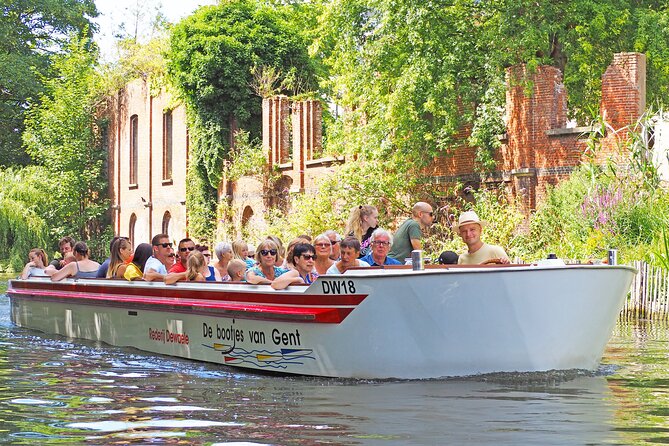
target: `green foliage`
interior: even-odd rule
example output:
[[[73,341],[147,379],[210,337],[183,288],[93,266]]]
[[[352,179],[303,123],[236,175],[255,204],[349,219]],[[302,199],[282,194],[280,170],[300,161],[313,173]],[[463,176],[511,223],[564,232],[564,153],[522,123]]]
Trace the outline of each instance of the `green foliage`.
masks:
[[[229,158],[225,163],[224,172],[225,176],[228,181],[236,181],[244,176],[255,176],[260,177],[266,173],[267,161],[261,143],[256,139],[251,142],[249,132],[242,130],[238,130],[235,135],[235,143],[229,154]]]
[[[265,73],[275,73],[269,85],[279,85],[277,93],[290,94],[312,90],[315,85],[314,68],[307,52],[307,44],[297,25],[290,20],[287,8],[274,8],[252,0],[236,0],[209,7],[204,7],[175,26],[171,35],[167,67],[168,74],[188,110],[190,134],[192,139],[187,198],[190,222],[196,222],[191,234],[197,238],[205,238],[211,235],[207,221],[215,221],[215,208],[204,201],[216,196],[223,169],[223,163],[228,157],[232,130],[238,126],[249,132],[251,141],[260,137],[261,119],[261,98],[256,93],[262,90],[261,85],[254,81],[254,72],[262,78]]]
[[[46,172],[38,167],[27,167],[22,169],[0,169],[0,183],[4,185],[0,191],[0,259],[7,260],[15,271],[20,271],[27,260],[27,255],[30,249],[38,247],[45,248],[49,245],[48,225],[44,217],[51,203],[47,178]]]
[[[42,167],[50,183],[50,209],[44,215],[54,238],[70,235],[81,240],[95,239],[103,234],[109,202],[107,198],[106,151],[103,147],[101,138],[105,123],[95,120],[101,106],[99,78],[95,70],[96,53],[92,51],[88,40],[73,37],[65,54],[54,57],[53,66],[58,76],[44,80],[45,92],[40,98],[40,102],[29,109],[26,114],[26,128],[23,137],[27,151],[36,164]]]
[[[30,161],[22,146],[21,133],[24,127],[23,123],[25,110],[37,101],[43,89],[43,79],[53,74],[51,63],[53,55],[60,53],[67,44],[68,34],[89,35],[92,28],[90,18],[98,16],[93,0],[33,0],[29,1],[4,1],[0,18],[0,166],[25,165]]]

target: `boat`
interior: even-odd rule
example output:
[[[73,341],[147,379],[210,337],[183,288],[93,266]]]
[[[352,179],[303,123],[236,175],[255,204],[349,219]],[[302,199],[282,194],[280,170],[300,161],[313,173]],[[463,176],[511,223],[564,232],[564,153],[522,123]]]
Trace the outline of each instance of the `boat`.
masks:
[[[527,265],[427,267],[416,272],[409,266],[351,269],[341,276],[323,275],[310,285],[293,285],[284,290],[273,290],[270,286],[239,283],[181,282],[176,284],[108,279],[67,279],[58,283],[42,278],[9,281],[8,292],[14,325],[71,338],[79,338],[161,354],[254,370],[318,376],[369,379],[417,379],[462,376],[500,372],[533,372],[574,369],[597,370],[636,270],[626,265]]]

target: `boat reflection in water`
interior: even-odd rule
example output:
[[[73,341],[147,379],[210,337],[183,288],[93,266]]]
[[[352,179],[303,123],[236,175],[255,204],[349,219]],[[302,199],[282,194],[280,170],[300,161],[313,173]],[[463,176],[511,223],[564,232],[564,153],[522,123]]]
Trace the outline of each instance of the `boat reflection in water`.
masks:
[[[406,268],[358,269],[341,276],[322,276],[309,286],[293,286],[277,292],[267,285],[237,283],[179,283],[175,286],[159,283],[93,279],[69,280],[54,283],[46,279],[14,280],[9,285],[12,321],[19,326],[70,337],[89,339],[119,346],[130,346],[151,352],[264,371],[346,378],[435,378],[497,372],[596,369],[636,270],[625,266],[514,266],[498,267],[438,268],[415,271]]]

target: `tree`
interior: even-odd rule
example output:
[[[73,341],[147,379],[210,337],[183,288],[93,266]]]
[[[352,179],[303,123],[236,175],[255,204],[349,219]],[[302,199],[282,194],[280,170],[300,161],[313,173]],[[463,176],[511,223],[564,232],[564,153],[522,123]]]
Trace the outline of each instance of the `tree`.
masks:
[[[261,98],[255,91],[253,73],[279,72],[276,83],[271,86],[274,93],[291,94],[308,91],[316,87],[314,69],[307,52],[307,43],[296,25],[289,20],[284,8],[277,9],[252,0],[236,0],[222,3],[216,6],[202,8],[176,25],[172,31],[168,56],[168,74],[176,87],[180,98],[185,102],[189,115],[189,127],[192,140],[188,187],[189,224],[193,236],[206,239],[210,237],[215,227],[215,213],[216,193],[235,128],[240,127],[249,132],[252,139],[260,137],[261,121]]]
[[[100,78],[95,69],[97,52],[89,39],[73,36],[64,54],[54,56],[52,63],[56,77],[43,80],[45,92],[27,112],[26,127],[23,138],[28,153],[37,165],[42,166],[46,171],[52,184],[51,191],[51,210],[46,216],[50,228],[56,236],[70,235],[80,239],[95,241],[105,229],[105,215],[108,208],[107,189],[107,179],[105,167],[106,153],[102,144],[104,123],[96,120],[104,106],[101,96]]]
[[[61,51],[71,33],[90,36],[93,29],[90,18],[97,16],[97,11],[93,0],[15,0],[2,2],[0,18],[0,166],[23,165],[30,161],[22,148],[21,134],[24,128],[23,119],[25,110],[38,99],[43,87],[42,79],[50,75],[52,57]]]

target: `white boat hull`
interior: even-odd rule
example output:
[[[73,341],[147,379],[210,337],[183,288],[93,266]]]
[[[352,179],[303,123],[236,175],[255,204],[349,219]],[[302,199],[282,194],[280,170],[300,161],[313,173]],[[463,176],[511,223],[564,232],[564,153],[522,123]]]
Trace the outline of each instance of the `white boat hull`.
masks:
[[[62,289],[45,280],[11,281],[9,291],[13,322],[19,326],[70,337],[100,341],[117,346],[130,346],[151,352],[259,370],[318,376],[362,378],[433,378],[499,372],[546,371],[556,369],[596,369],[628,291],[635,270],[628,267],[594,266],[566,267],[508,267],[413,271],[392,269],[352,271],[343,276],[324,276],[309,287],[294,287],[278,292],[266,286],[239,284],[206,285],[180,282],[176,287],[157,283],[136,283],[102,280],[81,280]],[[195,289],[222,295],[206,303],[191,297]],[[150,291],[185,297],[143,297]],[[39,284],[27,290],[21,287],[27,282]],[[223,301],[231,306],[221,309],[216,306]],[[255,302],[237,305],[247,297]],[[266,301],[278,297],[291,302]],[[347,314],[337,317],[338,310]]]

